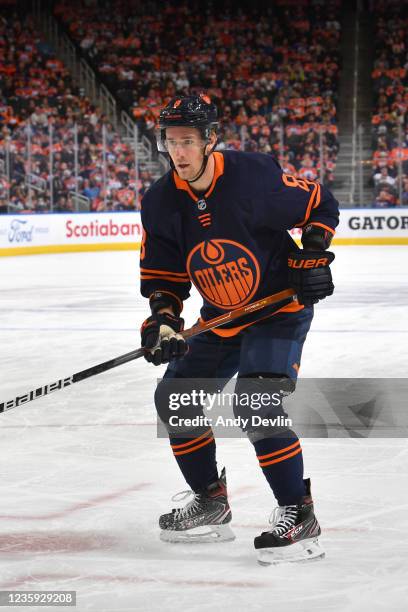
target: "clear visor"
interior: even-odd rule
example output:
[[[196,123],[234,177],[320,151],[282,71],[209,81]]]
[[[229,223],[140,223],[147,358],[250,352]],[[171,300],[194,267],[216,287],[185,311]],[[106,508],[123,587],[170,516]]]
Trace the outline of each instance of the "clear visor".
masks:
[[[173,138],[166,136],[165,130],[156,130],[156,139],[158,151],[165,153],[173,153],[178,149],[182,149],[186,151],[191,151],[204,148],[209,142],[208,138],[204,140],[197,135],[189,137]]]

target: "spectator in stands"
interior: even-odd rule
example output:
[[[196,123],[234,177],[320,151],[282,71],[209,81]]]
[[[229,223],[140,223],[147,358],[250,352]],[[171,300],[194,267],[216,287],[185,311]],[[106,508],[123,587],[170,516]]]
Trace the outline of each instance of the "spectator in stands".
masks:
[[[377,173],[373,176],[376,190],[381,189],[384,185],[384,184],[392,187],[396,184],[396,179],[389,174],[388,166],[384,166],[380,168],[380,172]]]
[[[41,107],[37,106],[34,112],[30,116],[30,120],[31,126],[35,129],[48,129],[48,117],[47,113],[45,113]]]
[[[397,203],[397,196],[395,191],[391,187],[384,186],[378,193],[375,198],[373,205],[376,208],[395,207]]]

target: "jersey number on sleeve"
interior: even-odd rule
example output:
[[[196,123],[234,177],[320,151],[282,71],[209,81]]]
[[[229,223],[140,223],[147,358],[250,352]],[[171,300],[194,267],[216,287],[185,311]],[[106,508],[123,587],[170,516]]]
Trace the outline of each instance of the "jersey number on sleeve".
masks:
[[[311,192],[309,187],[316,187],[316,182],[303,179],[299,179],[292,175],[286,174],[282,174],[282,179],[285,185],[289,187],[297,187],[302,189],[307,192]]]

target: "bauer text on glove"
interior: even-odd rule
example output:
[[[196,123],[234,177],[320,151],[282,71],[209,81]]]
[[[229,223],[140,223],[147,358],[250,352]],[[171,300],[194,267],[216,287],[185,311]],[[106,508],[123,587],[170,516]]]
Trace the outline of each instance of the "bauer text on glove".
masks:
[[[289,253],[288,262],[289,271],[288,276],[288,284],[296,291],[299,303],[309,306],[333,294],[334,288],[330,267],[330,265],[334,259],[334,253],[327,251],[322,251],[300,250],[302,251]]]

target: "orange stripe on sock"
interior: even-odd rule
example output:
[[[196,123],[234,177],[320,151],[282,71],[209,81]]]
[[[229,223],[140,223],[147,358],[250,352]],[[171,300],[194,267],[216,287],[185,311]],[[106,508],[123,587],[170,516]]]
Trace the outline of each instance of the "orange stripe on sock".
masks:
[[[208,436],[208,434],[212,434],[212,432],[211,428],[205,432],[201,435],[199,437],[195,438],[188,442],[176,445],[171,445],[172,449],[175,449],[184,448],[195,444],[203,438]]]
[[[214,441],[214,437],[212,437],[199,444],[196,446],[182,451],[174,452],[174,455],[177,456],[187,454],[195,451],[209,444]]]
[[[297,450],[282,457],[266,462],[260,462],[260,467],[264,467],[289,459],[303,451],[300,447]]]
[[[273,452],[272,453],[260,456],[257,456],[258,460],[261,460],[270,458],[286,452],[291,450],[296,447],[300,445],[300,441],[298,439],[296,442],[287,447],[283,448],[280,450]]]

